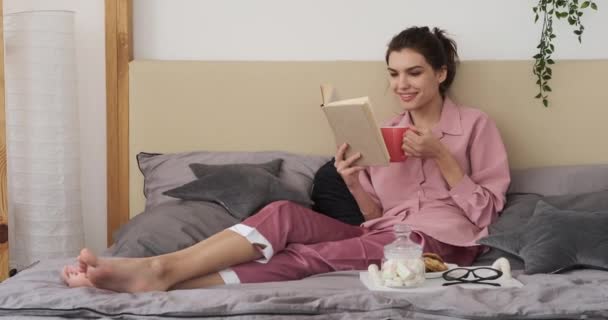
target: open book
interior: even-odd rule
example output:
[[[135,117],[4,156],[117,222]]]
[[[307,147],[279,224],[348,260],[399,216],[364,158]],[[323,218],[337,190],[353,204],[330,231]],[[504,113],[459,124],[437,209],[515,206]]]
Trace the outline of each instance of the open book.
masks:
[[[336,145],[339,146],[344,142],[348,143],[349,147],[346,152],[346,158],[358,152],[362,154],[361,158],[355,162],[355,165],[370,166],[388,166],[390,158],[388,151],[372,111],[370,99],[367,97],[333,101],[334,97],[334,88],[330,85],[321,85],[321,89],[322,103],[321,107],[329,123],[334,135]]]

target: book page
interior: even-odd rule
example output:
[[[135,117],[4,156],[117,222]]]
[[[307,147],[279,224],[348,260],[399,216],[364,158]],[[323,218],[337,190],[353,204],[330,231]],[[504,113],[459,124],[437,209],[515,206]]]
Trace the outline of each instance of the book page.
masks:
[[[332,103],[322,108],[333,131],[336,145],[338,147],[343,143],[348,143],[350,147],[346,150],[346,159],[357,152],[361,152],[362,156],[359,160],[355,162],[355,165],[372,166],[379,165],[386,166],[389,162],[389,155],[372,112],[366,96],[362,98],[350,99]]]
[[[323,84],[320,86],[321,92],[322,102],[322,106],[331,103],[335,98],[335,91],[332,85],[330,84]]]
[[[357,98],[353,98],[344,100],[334,101],[326,104],[326,106],[335,106],[354,105],[358,105],[369,104],[369,98],[367,97],[361,97]]]

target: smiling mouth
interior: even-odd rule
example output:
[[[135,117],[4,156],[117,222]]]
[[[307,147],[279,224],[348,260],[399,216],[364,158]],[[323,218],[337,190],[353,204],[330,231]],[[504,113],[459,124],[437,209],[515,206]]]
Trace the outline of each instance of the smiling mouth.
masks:
[[[410,93],[406,94],[398,94],[401,100],[405,102],[409,102],[413,100],[417,95],[419,93]]]

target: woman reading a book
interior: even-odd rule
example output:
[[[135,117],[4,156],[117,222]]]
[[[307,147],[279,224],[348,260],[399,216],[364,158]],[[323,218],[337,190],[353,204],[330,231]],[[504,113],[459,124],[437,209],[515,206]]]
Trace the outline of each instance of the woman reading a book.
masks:
[[[404,111],[387,124],[410,127],[403,138],[403,150],[409,156],[406,161],[383,167],[365,168],[352,165],[360,155],[343,158],[347,145],[340,146],[336,154],[335,166],[363,213],[366,221],[360,226],[348,225],[291,202],[284,201],[274,202],[240,223],[190,247],[173,253],[148,258],[99,258],[85,248],[78,258],[78,266],[65,266],[62,275],[69,287],[92,286],[122,292],[135,292],[205,287],[220,284],[294,280],[320,273],[341,270],[364,270],[372,263],[377,263],[383,258],[383,247],[394,240],[393,225],[401,223],[408,224],[414,231],[413,239],[422,244],[424,251],[437,253],[448,262],[469,266],[480,250],[475,240],[486,235],[488,225],[494,221],[505,202],[505,193],[510,181],[506,152],[495,123],[480,111],[455,105],[446,95],[456,71],[456,46],[441,30],[413,27],[401,32],[391,40],[385,55],[392,88]]]

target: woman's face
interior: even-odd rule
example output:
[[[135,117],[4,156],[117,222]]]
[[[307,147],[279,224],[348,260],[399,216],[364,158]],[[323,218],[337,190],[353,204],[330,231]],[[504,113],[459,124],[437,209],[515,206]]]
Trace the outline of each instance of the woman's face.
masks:
[[[390,86],[392,90],[397,96],[402,106],[405,110],[415,110],[427,106],[430,102],[440,98],[439,86],[445,79],[447,74],[445,67],[435,71],[430,64],[428,64],[424,56],[413,50],[409,49],[403,49],[399,51],[394,51],[389,54],[388,63],[388,68],[390,79]]]

